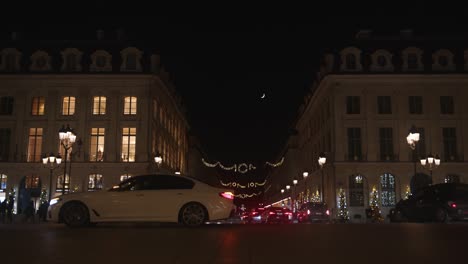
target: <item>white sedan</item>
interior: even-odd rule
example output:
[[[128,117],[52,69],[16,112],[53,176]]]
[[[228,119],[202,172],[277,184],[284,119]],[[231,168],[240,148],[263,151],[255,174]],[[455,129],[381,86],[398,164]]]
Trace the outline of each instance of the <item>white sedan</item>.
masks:
[[[107,222],[140,222],[149,221],[181,223],[188,226],[198,226],[208,221],[226,219],[232,214],[235,208],[233,203],[234,195],[232,190],[218,188],[208,185],[190,177],[170,175],[143,175],[132,177],[106,191],[87,192],[67,194],[52,199],[48,211],[48,220],[55,222],[64,223],[68,226],[73,227],[85,226],[92,223]]]

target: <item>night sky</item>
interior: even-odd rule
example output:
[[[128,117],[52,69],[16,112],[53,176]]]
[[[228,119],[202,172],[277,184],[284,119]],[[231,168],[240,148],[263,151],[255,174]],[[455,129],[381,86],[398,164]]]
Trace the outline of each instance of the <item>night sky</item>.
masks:
[[[176,88],[185,103],[192,134],[198,136],[210,160],[227,163],[273,161],[277,156],[291,130],[299,105],[314,79],[323,51],[332,47],[342,47],[351,41],[359,28],[398,34],[400,29],[413,28],[416,33],[449,33],[463,31],[468,24],[462,16],[456,16],[446,13],[439,14],[436,18],[426,13],[407,9],[401,13],[387,12],[364,16],[345,16],[332,12],[333,16],[317,15],[317,10],[305,17],[289,15],[287,20],[285,16],[226,16],[208,17],[156,15],[152,16],[80,16],[78,20],[71,17],[51,17],[32,23],[26,18],[1,24],[4,39],[6,31],[20,30],[36,38],[53,39],[95,39],[95,30],[102,29],[113,38],[116,29],[124,28],[128,39],[146,40],[157,43],[163,64],[174,77]],[[261,99],[263,92],[266,98]]]

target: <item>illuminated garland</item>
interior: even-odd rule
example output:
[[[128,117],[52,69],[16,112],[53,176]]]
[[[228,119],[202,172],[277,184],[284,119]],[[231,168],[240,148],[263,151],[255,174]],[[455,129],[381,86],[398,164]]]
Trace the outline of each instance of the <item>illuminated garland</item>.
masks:
[[[251,182],[246,185],[243,185],[237,182],[231,182],[225,183],[222,181],[219,182],[224,186],[228,187],[241,188],[254,188],[260,186],[264,186],[266,184],[266,180],[265,180],[261,183],[255,182]]]
[[[202,162],[203,162],[205,166],[213,168],[217,166],[218,166],[225,170],[233,170],[237,172],[244,173],[242,174],[246,173],[250,170],[255,170],[256,168],[254,165],[250,164],[243,163],[239,164],[235,164],[229,167],[224,165],[220,162],[219,161],[215,163],[210,163],[206,161],[202,157]],[[273,167],[277,167],[283,164],[284,158],[283,156],[280,161],[278,163],[274,163],[266,162],[266,164]]]
[[[235,197],[243,199],[246,198],[250,198],[254,196],[257,196],[261,194],[261,192],[257,192],[259,193],[245,194],[241,194],[235,195]]]
[[[210,163],[206,162],[202,157],[202,162],[203,162],[205,166],[209,167],[213,167],[211,168],[218,166],[225,170],[234,170],[235,172],[246,173],[250,170],[253,170],[257,168],[255,166],[251,164],[247,165],[246,163],[242,163],[238,165],[236,164],[233,165],[229,167],[225,166],[221,163],[219,161],[215,163]]]
[[[274,164],[269,162],[266,162],[266,164],[271,166],[273,167],[277,167],[281,165],[282,165],[283,161],[284,161],[284,157],[283,156],[279,162]]]

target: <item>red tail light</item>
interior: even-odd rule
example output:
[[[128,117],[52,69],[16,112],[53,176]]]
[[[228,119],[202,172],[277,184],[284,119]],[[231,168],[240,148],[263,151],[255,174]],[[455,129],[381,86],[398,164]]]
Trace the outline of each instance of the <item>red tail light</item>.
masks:
[[[219,193],[220,196],[227,199],[233,200],[234,198],[234,194],[231,192],[223,192]]]
[[[287,212],[284,214],[288,215],[292,215],[292,213],[291,212]]]
[[[449,201],[448,204],[451,208],[456,208],[457,206],[455,202]]]
[[[277,213],[274,212],[269,212],[269,215],[273,215]]]
[[[308,208],[307,212],[307,215],[310,215],[310,210]]]
[[[330,213],[328,209],[326,211],[326,215],[330,215]]]
[[[250,214],[255,215],[257,214],[257,212],[253,212]]]

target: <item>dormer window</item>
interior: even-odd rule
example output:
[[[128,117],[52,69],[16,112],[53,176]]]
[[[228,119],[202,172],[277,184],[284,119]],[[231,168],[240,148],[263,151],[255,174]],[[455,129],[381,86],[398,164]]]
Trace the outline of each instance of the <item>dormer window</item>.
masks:
[[[2,71],[9,72],[16,72],[20,70],[20,62],[21,54],[18,50],[10,48],[8,48],[1,51],[0,57],[2,58],[0,61],[0,68]]]
[[[347,54],[346,59],[346,68],[350,70],[355,70],[356,68],[356,56],[353,54]]]
[[[62,54],[63,63],[61,69],[64,72],[78,72],[82,70],[81,64],[82,52],[74,48],[68,48],[63,51]]]
[[[128,54],[126,60],[126,69],[132,71],[136,70],[136,54]]]
[[[133,47],[129,47],[121,51],[122,58],[121,71],[134,72],[141,72],[142,70],[141,62],[142,52],[139,50]]]
[[[374,52],[371,56],[371,61],[370,70],[373,71],[386,72],[390,72],[394,70],[392,62],[392,55],[389,51],[381,49],[379,49]]]
[[[438,61],[439,65],[440,65],[444,67],[448,65],[448,60],[446,56],[439,56]]]
[[[424,69],[423,66],[421,59],[423,51],[419,49],[414,47],[410,47],[403,50],[402,54],[403,62],[403,68],[402,66],[403,71],[421,71]]]
[[[98,50],[91,55],[92,63],[90,67],[90,71],[95,72],[108,72],[112,71],[112,66],[111,61],[112,63],[112,57],[107,51],[103,50]]]
[[[408,69],[412,69],[410,70],[416,69],[418,68],[418,64],[417,55],[413,53],[409,54],[408,55]]]
[[[341,68],[340,66],[341,71],[361,71],[362,69],[362,65],[360,59],[361,55],[361,51],[358,49],[354,47],[350,47],[343,49],[341,52]]]
[[[103,56],[98,56],[96,59],[96,66],[100,68],[104,67],[106,64],[106,58]]]
[[[453,61],[453,54],[450,50],[444,49],[442,49],[435,52],[432,57],[433,57],[433,61],[432,68],[435,71],[454,71],[455,69],[455,65]]]
[[[32,62],[30,66],[30,71],[47,71],[51,69],[50,62],[50,57],[46,52],[42,51],[37,51],[31,56],[31,60]]]
[[[381,55],[380,56],[379,55],[377,59],[377,63],[380,67],[384,67],[387,63],[387,61],[385,57]]]

